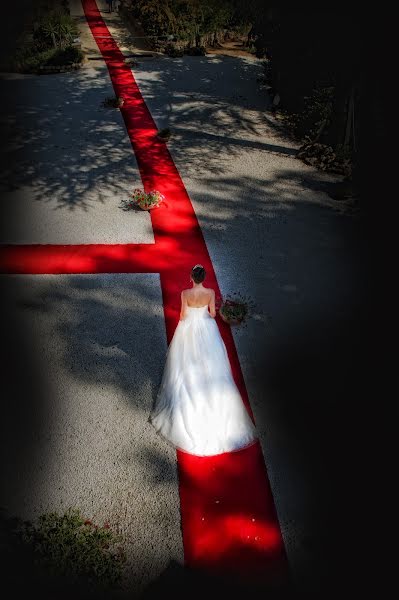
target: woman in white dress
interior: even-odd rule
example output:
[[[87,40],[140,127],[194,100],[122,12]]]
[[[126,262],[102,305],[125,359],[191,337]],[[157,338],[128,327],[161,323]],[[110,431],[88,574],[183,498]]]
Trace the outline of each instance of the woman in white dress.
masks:
[[[255,442],[257,437],[254,425],[244,405],[238,389],[234,381],[226,348],[216,323],[215,294],[214,290],[204,287],[205,271],[202,265],[195,265],[191,272],[192,289],[183,290],[181,294],[181,306],[180,319],[169,347],[161,384],[150,419],[157,432],[178,449],[200,456],[209,456],[238,450]]]

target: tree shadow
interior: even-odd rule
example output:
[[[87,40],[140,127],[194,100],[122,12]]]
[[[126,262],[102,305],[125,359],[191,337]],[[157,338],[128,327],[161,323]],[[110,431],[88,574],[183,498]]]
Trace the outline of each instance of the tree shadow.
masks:
[[[169,127],[174,131],[169,146],[177,166],[182,165],[184,173],[202,176],[209,174],[225,174],[229,159],[252,148],[259,152],[259,162],[265,161],[265,165],[275,157],[286,156],[295,157],[301,144],[273,115],[271,108],[271,99],[261,84],[264,66],[262,61],[254,58],[223,56],[208,54],[204,57],[189,57],[173,58],[162,56],[148,61],[143,69],[139,68],[132,70],[145,99],[160,128]],[[342,180],[342,176],[331,173],[318,172],[303,165],[304,173],[313,172],[319,179],[330,183],[330,188],[335,183]],[[304,189],[313,177],[309,176],[303,180]]]
[[[10,77],[5,81],[3,101],[4,105],[2,124],[4,132],[2,151],[7,153],[7,160],[2,160],[1,192],[26,188],[33,202],[48,202],[58,208],[90,210],[95,204],[104,202],[107,195],[122,195],[127,193],[127,180],[137,178],[137,167],[119,110],[106,108],[100,104],[110,93],[110,86],[105,69],[83,69],[73,74]]]
[[[35,76],[8,76],[4,79],[3,110],[2,124],[4,132],[3,150],[7,152],[7,159],[2,159],[1,191],[6,192],[21,189],[37,202],[49,203],[53,209],[74,210],[78,208],[89,211],[112,195],[128,194],[128,182],[138,178],[136,159],[131,151],[120,110],[103,108],[100,103],[111,92],[106,66],[96,69],[85,68],[71,74]],[[173,135],[168,147],[183,175],[202,178],[213,175],[226,175],[234,158],[240,159],[242,153],[253,153],[259,165],[264,161],[266,169],[274,158],[294,158],[298,145],[273,131],[268,113],[270,101],[260,88],[257,80],[262,67],[261,62],[246,58],[211,55],[204,57],[185,57],[177,59],[158,57],[146,61],[142,68],[133,71],[144,97],[159,128],[172,127]],[[303,188],[314,188],[316,180],[320,182],[319,191],[328,192],[328,184],[335,178],[304,167]],[[157,143],[154,138],[154,154]]]
[[[164,330],[164,317],[159,301],[159,291],[156,287],[143,284],[136,275],[132,281],[118,281],[119,273],[104,275],[90,275],[60,276],[64,284],[58,289],[50,277],[32,297],[29,289],[24,289],[23,276],[21,282],[15,282],[14,291],[15,297],[14,306],[28,312],[34,322],[36,315],[45,314],[51,316],[59,315],[54,333],[62,340],[62,363],[73,371],[74,375],[89,384],[102,383],[119,389],[129,400],[131,408],[136,411],[149,409],[141,403],[139,390],[149,383],[153,398],[160,382],[166,350],[162,345],[153,346],[154,330],[162,337]],[[68,312],[64,314],[59,313],[61,307],[68,307]],[[133,362],[137,356],[143,357],[139,364]],[[134,297],[134,304],[129,304],[128,298]],[[136,393],[136,399],[131,396],[132,390]]]
[[[186,57],[182,59],[156,59],[137,72],[140,87],[159,126],[170,126],[176,133],[170,144],[171,154],[187,173],[199,176],[207,188],[193,192],[192,197],[223,291],[251,291],[261,309],[272,317],[276,334],[264,340],[257,334],[255,374],[266,400],[257,409],[258,420],[281,433],[291,465],[296,464],[310,488],[295,488],[299,505],[312,496],[309,514],[319,502],[320,521],[309,525],[309,552],[312,563],[327,545],[337,520],[328,521],[347,473],[338,473],[334,461],[337,438],[341,444],[339,465],[350,448],[350,427],[339,419],[341,409],[346,414],[359,402],[354,382],[360,371],[350,372],[353,355],[358,352],[359,328],[349,326],[361,288],[360,252],[363,248],[355,220],[340,212],[339,207],[324,197],[329,178],[305,167],[266,172],[264,177],[233,177],[227,173],[222,151],[237,157],[242,150],[259,154],[266,164],[271,155],[291,159],[294,146],[265,136],[268,126],[267,99],[254,97],[258,66],[238,58]],[[119,147],[127,140],[120,116],[98,106],[109,90],[105,70],[56,76],[50,86],[41,78],[15,78],[11,83],[7,126],[12,145],[9,159],[1,161],[7,185],[39,186],[31,198],[39,202],[57,198],[58,207],[91,210],[85,194],[106,188],[123,193],[126,187],[115,179],[115,172],[136,174],[135,159]],[[30,310],[56,310],[59,303],[72,301],[75,314],[72,328],[59,321],[57,333],[65,342],[64,364],[73,368],[76,377],[90,385],[102,380],[128,396],[150,385],[154,394],[159,383],[165,356],[153,345],[151,335],[138,341],[134,323],[139,322],[151,333],[164,318],[142,309],[129,310],[104,303],[96,296],[71,297],[52,289],[38,297]],[[24,404],[6,407],[15,422],[20,418],[23,426],[12,447],[20,445],[28,458],[31,448],[29,415],[37,425],[43,413],[34,411],[33,395],[42,393],[35,371],[36,391],[25,365],[35,361],[21,324],[13,342],[13,332],[9,325],[10,355],[10,385],[17,381],[16,394],[24,398]],[[170,464],[153,449],[143,448],[144,455],[133,457],[153,465],[147,476],[154,485],[170,478]],[[160,301],[137,283],[134,290],[146,306],[157,305]],[[146,359],[128,369],[136,343],[142,344]],[[23,97],[26,80],[35,81],[35,93],[27,99]],[[143,411],[138,394],[131,401],[132,411]],[[78,279],[70,278],[71,291],[83,291]],[[217,175],[217,189],[213,189],[206,175]],[[176,236],[177,252],[189,253]],[[321,523],[325,529],[324,537],[314,536]],[[257,272],[253,282],[249,281],[255,263]],[[98,107],[100,117],[93,118],[93,107]],[[53,153],[55,146],[60,144],[62,152]],[[329,574],[334,576],[334,555]],[[115,289],[115,297],[127,291]],[[77,359],[85,355],[85,364]],[[104,201],[99,193],[96,202]]]

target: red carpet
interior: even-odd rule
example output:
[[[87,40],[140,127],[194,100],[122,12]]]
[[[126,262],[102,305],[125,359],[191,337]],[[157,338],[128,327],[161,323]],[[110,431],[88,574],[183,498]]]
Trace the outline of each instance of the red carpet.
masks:
[[[187,192],[165,144],[154,139],[157,129],[129,67],[124,64],[122,55],[117,45],[110,35],[94,0],[82,0],[87,20],[108,68],[116,95],[124,97],[125,101],[121,110],[136,158],[145,190],[158,189],[165,195],[166,201],[160,208],[150,212],[156,244],[102,245],[63,245],[3,246],[0,255],[0,272],[5,273],[98,273],[105,272],[160,273],[168,343],[178,322],[180,303],[180,290],[187,287],[189,271],[194,263],[202,263],[207,271],[207,284],[220,294],[216,278],[203,236]],[[227,572],[241,573],[253,579],[285,578],[288,571],[286,556],[260,445],[256,444],[248,449],[215,457],[195,457],[182,452],[177,452],[183,538],[186,566],[203,567],[219,573]],[[252,415],[235,346],[230,327],[218,319],[218,324],[228,351],[235,379],[248,409]]]

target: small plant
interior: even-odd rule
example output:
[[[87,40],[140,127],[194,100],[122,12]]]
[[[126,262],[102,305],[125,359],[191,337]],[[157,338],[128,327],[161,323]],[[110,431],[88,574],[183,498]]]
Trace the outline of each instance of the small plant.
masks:
[[[51,10],[40,15],[39,20],[35,25],[33,34],[33,38],[39,50],[44,50],[51,47],[56,48],[64,48],[70,45],[73,39],[78,35],[78,31],[76,25],[71,17],[68,13],[57,10]]]
[[[133,58],[125,58],[124,61],[125,64],[132,67],[137,67],[139,66],[139,62]]]
[[[162,195],[158,190],[153,190],[147,193],[143,190],[139,189],[135,189],[132,194],[132,198],[124,202],[124,206],[125,210],[138,206],[144,210],[150,210],[159,206],[164,199],[163,193]]]
[[[206,54],[206,50],[205,46],[187,46],[189,47],[185,48],[184,53],[185,54],[192,56],[205,56]]]
[[[171,136],[171,130],[168,128],[164,128],[159,130],[158,129],[157,136],[160,140],[165,141],[169,140]]]
[[[102,105],[103,106],[107,108],[119,108],[123,106],[124,102],[124,98],[115,96],[116,97],[107,97],[103,100]]]
[[[55,574],[87,580],[90,585],[97,585],[107,588],[115,587],[120,583],[122,576],[122,569],[126,559],[125,553],[119,544],[121,537],[112,532],[107,522],[101,528],[83,517],[78,509],[69,509],[63,515],[53,512],[43,514],[39,517],[37,525],[25,523],[21,531],[22,539],[31,546],[38,556],[38,563],[46,567]]]
[[[83,52],[78,47],[72,46],[68,46],[68,47],[54,51],[52,55],[47,59],[46,64],[47,65],[65,66],[73,64],[82,62],[83,58]]]
[[[220,299],[218,303],[220,316],[225,322],[231,325],[237,325],[245,322],[250,313],[250,309],[253,308],[253,303],[251,299],[238,293],[234,293]]]
[[[52,48],[41,51],[37,51],[36,47],[28,44],[26,47],[18,49],[15,55],[13,63],[13,67],[17,72],[30,73],[40,72],[41,69],[51,67],[69,67],[73,65],[81,64],[84,58],[83,53],[78,47],[71,46],[61,49],[56,49]]]
[[[306,163],[313,166],[322,171],[334,172],[350,178],[352,171],[352,164],[350,156],[350,150],[340,146],[338,149],[338,153],[330,146],[324,144],[311,142],[307,139],[305,143],[298,150],[296,157]]]
[[[260,54],[258,49],[257,49],[255,45],[251,44],[250,45],[244,46],[243,45],[243,49],[247,51],[249,53],[255,55]],[[263,53],[259,56],[257,57],[261,58],[264,58],[264,54]]]
[[[165,45],[164,52],[167,56],[175,58],[176,57],[181,57],[185,54],[184,53],[183,49],[178,47],[174,44],[170,42]]]

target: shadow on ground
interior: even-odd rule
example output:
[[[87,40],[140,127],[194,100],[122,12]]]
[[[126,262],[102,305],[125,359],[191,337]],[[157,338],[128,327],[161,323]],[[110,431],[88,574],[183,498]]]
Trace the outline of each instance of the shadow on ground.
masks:
[[[66,600],[72,597],[78,600],[117,600],[125,599],[156,600],[169,597],[181,600],[188,598],[197,599],[209,598],[214,599],[229,595],[235,598],[237,593],[248,598],[258,598],[265,594],[272,599],[294,598],[293,589],[290,584],[278,588],[274,583],[260,585],[238,580],[232,576],[217,576],[203,570],[188,569],[172,560],[162,574],[141,592],[137,594],[133,591],[127,592],[120,589],[96,589],[84,576],[74,580],[70,577],[51,572],[48,566],[37,563],[38,555],[29,544],[23,541],[19,532],[24,521],[11,517],[1,509],[0,514],[0,558],[2,562],[4,576],[2,582],[3,593],[10,593],[10,597],[21,600],[28,595],[46,600],[56,597],[61,600]]]
[[[326,190],[326,179],[312,170],[288,169],[265,179],[240,178],[238,190],[236,178],[225,174],[223,160],[214,159],[224,151],[231,155],[243,149],[262,155],[265,161],[272,155],[291,157],[294,151],[289,141],[263,142],[256,138],[258,128],[271,121],[267,114],[267,99],[245,95],[237,85],[255,85],[257,65],[230,57],[210,59],[204,58],[164,60],[144,66],[148,77],[141,85],[145,98],[152,102],[158,125],[175,128],[172,153],[188,172],[202,178],[218,175],[219,197],[205,193],[197,200],[204,231],[215,250],[215,271],[220,274],[225,263],[232,265],[223,275],[226,288],[241,281],[246,291],[246,265],[256,260],[259,274],[253,284],[257,301],[274,320],[276,336],[259,343],[255,367],[258,384],[268,401],[257,409],[258,419],[267,424],[271,419],[292,470],[297,465],[301,480],[292,502],[306,504],[302,553],[310,562],[315,582],[305,581],[305,586],[324,586],[341,581],[352,552],[351,515],[356,514],[355,483],[363,490],[364,446],[357,441],[363,396],[367,390],[367,374],[373,369],[367,354],[368,306],[359,308],[365,293],[362,262],[364,244],[356,220],[314,200],[314,194]],[[12,80],[5,126],[12,146],[2,164],[5,186],[40,184],[41,194],[31,200],[41,202],[54,196],[71,210],[84,203],[84,193],[109,184],[109,165],[126,170],[131,157],[117,151],[123,133],[112,114],[99,107],[105,88],[84,71],[77,76],[63,75],[63,92],[60,97],[57,78],[36,107],[24,98],[22,80]],[[90,315],[96,314],[123,332],[126,319],[148,319],[147,327],[151,330],[151,319],[140,313],[131,314],[85,299],[75,302],[75,326],[67,331],[60,322],[58,334],[66,341],[65,364],[74,366],[76,376],[90,384],[100,377],[128,394],[133,384],[138,386],[149,380],[156,391],[163,364],[160,360],[156,372],[144,361],[136,380],[125,376],[121,360],[114,356],[97,350],[116,347],[128,357],[133,341],[125,332],[115,340],[112,329],[100,330]],[[4,391],[11,390],[11,399],[3,425],[3,460],[9,460],[9,447],[17,448],[21,460],[29,460],[34,444],[34,431],[41,421],[40,401],[43,392],[26,332],[2,311],[2,359]],[[146,593],[153,599],[168,589],[187,598],[190,584],[202,599],[216,585],[215,581],[183,570],[174,563]],[[36,310],[57,310],[57,304],[68,299],[54,293],[39,298]],[[98,143],[87,149],[86,139],[91,133],[93,106],[105,111],[94,137]],[[236,254],[233,263],[226,258],[232,247],[224,247],[221,231],[248,249]],[[227,74],[226,93],[215,97],[212,87],[222,64]],[[168,472],[162,457],[152,456],[153,470],[148,476],[156,482]],[[63,154],[52,155],[53,132],[62,126],[65,145]],[[189,90],[186,86],[186,74],[195,67],[197,77]],[[11,438],[10,421],[20,423],[18,437]],[[81,117],[76,121],[68,110],[67,102],[74,104]],[[174,97],[167,97],[165,81],[173,81]],[[297,201],[298,190],[309,191],[309,199]],[[87,370],[75,358],[85,354]],[[155,300],[138,288],[150,306]],[[18,111],[25,113],[22,124],[18,117]],[[164,108],[164,93],[169,109]]]

